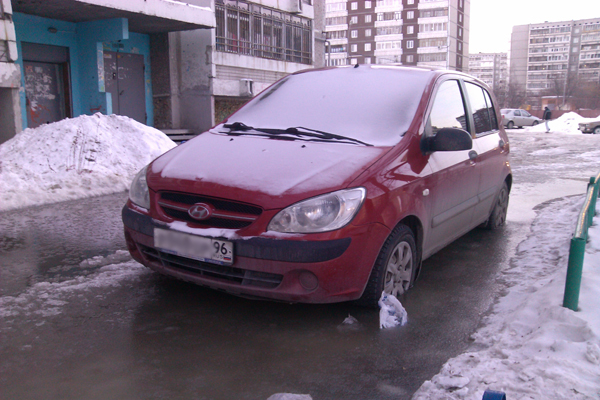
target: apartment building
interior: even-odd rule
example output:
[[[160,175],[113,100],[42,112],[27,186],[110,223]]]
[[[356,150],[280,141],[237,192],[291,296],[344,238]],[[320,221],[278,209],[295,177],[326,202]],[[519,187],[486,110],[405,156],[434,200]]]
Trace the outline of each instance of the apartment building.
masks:
[[[478,53],[478,54],[469,54],[469,63],[468,72],[469,74],[478,78],[486,83],[496,93],[501,92],[506,90],[508,85],[508,57],[507,53]]]
[[[10,0],[0,0],[0,144],[12,137],[22,129],[19,90],[21,79],[21,72],[17,63],[18,55],[16,37],[12,15],[13,13]]]
[[[175,131],[194,134],[200,133],[220,122],[254,96],[278,80],[291,73],[323,64],[324,38],[320,37],[324,22],[324,14],[318,12],[321,8],[310,0],[263,0],[257,1],[235,0],[214,0],[214,11],[216,19],[216,28],[211,30],[197,30],[164,34],[156,39],[164,51],[156,54],[155,60],[160,67],[153,68],[170,77],[166,84],[155,87],[156,126],[168,132]],[[202,0],[186,0],[192,4]]]
[[[327,57],[329,65],[367,64],[392,64],[424,66],[457,70],[466,70],[468,63],[469,22],[470,0],[379,0],[375,1],[339,0],[326,0],[326,31],[328,52]]]
[[[594,85],[600,83],[600,18],[572,21],[548,22],[537,24],[521,25],[513,27],[511,39],[510,70],[510,83],[517,86],[526,88],[526,95],[534,107],[539,108],[545,105],[558,106],[568,101],[569,97],[573,96],[577,87],[585,86],[587,82]],[[558,100],[554,102],[550,102],[551,97]]]

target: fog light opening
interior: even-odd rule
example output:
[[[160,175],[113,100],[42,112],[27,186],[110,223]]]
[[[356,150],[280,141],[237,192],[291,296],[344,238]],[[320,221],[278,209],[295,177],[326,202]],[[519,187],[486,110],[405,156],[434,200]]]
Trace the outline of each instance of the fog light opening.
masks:
[[[317,288],[318,286],[318,279],[314,273],[308,271],[304,271],[300,273],[299,277],[299,281],[302,287],[306,290],[311,291]]]

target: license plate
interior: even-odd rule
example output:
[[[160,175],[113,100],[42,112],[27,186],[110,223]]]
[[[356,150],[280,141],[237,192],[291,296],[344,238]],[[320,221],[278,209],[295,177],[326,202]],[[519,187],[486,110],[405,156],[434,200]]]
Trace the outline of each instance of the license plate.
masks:
[[[180,232],[156,228],[154,230],[154,243],[155,247],[167,253],[206,262],[222,265],[233,265],[233,243],[228,241],[198,236]]]

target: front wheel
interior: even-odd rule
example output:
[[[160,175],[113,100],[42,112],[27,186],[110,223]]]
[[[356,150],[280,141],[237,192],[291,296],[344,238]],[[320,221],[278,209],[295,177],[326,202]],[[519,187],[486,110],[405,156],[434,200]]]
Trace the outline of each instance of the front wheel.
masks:
[[[593,130],[593,134],[600,134],[600,126],[598,126]]]
[[[508,186],[505,181],[498,195],[492,211],[488,219],[483,227],[490,230],[495,230],[503,226],[506,220],[508,206],[509,200],[509,193]]]
[[[364,306],[377,307],[377,303],[383,292],[397,296],[403,294],[412,286],[418,266],[418,257],[416,249],[415,237],[411,229],[406,226],[401,224],[394,229],[384,244],[373,267],[368,283],[362,296],[356,303]]]
[[[539,122],[537,121],[533,121],[533,122],[532,126],[536,126]]]
[[[513,121],[509,121],[507,124],[507,129],[512,129],[514,128],[514,124]]]

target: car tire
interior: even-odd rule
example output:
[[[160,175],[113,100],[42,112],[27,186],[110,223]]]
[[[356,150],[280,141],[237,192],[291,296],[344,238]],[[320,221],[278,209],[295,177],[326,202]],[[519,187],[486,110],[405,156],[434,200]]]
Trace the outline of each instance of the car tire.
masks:
[[[536,126],[539,122],[537,121],[533,121],[532,126]]]
[[[512,129],[514,128],[514,124],[513,121],[509,121],[507,124],[507,129]]]
[[[399,224],[388,237],[381,249],[370,275],[369,280],[361,298],[355,302],[361,306],[376,307],[383,291],[397,297],[407,291],[413,284],[415,279],[419,264],[418,256],[414,233],[407,225]]]
[[[600,134],[600,126],[598,126],[594,128],[593,133],[594,134]]]
[[[498,229],[504,225],[506,220],[508,206],[509,200],[509,193],[508,186],[506,182],[504,182],[495,202],[491,213],[487,221],[483,226],[486,229],[490,230],[494,230]]]

